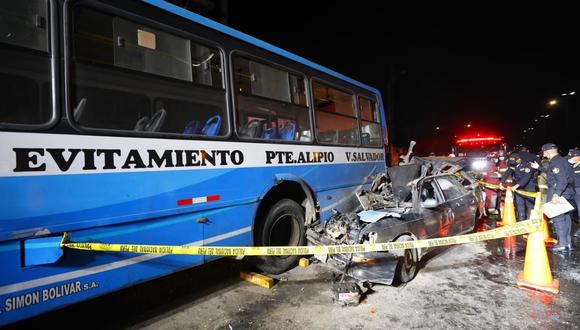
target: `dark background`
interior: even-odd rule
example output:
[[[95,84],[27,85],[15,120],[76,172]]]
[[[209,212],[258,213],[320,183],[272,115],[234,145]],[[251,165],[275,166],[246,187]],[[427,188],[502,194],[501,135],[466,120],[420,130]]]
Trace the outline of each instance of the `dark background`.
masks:
[[[355,1],[199,1],[173,0],[174,3],[187,7],[239,30],[367,84],[380,89],[389,115],[390,140],[394,145],[405,146],[412,139],[418,142],[416,149],[420,153],[449,151],[455,136],[485,134],[504,136],[510,149],[519,144],[528,145],[535,153],[544,142],[556,142],[564,153],[580,144],[575,128],[580,120],[578,94],[563,98],[562,93],[573,91],[580,92],[579,20],[572,2],[483,2]],[[548,101],[554,98],[560,99],[556,107],[548,107]],[[568,117],[566,121],[566,104],[568,100]],[[539,115],[550,114],[547,120]]]

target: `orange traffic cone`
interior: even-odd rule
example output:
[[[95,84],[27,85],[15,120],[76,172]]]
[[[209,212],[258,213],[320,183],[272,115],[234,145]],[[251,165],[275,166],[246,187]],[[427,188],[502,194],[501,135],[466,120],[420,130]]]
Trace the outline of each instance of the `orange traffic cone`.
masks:
[[[523,272],[519,273],[515,284],[519,287],[523,287],[530,288],[542,291],[547,291],[556,294],[559,292],[559,281],[552,278],[552,276],[547,253],[544,241],[543,233],[540,230],[529,235],[526,247],[526,252]]]
[[[549,247],[557,243],[559,241],[556,239],[551,237],[549,231],[547,221],[545,215],[542,214],[541,230],[544,236],[545,245]]]
[[[510,236],[504,238],[504,256],[508,259],[515,259],[516,255],[516,251],[517,243],[516,236]]]
[[[535,199],[534,208],[530,213],[530,217],[533,216],[534,213],[541,214],[542,204],[542,196],[541,192],[537,192],[536,195]]]
[[[542,197],[541,192],[537,192],[537,197],[536,195],[534,210],[531,211],[530,215],[530,219],[535,217],[539,215],[542,219],[540,230],[544,235],[545,245],[549,247],[557,243],[558,241],[550,236],[550,235],[546,218],[543,214],[542,209]],[[526,241],[528,239],[528,235],[523,235],[523,239]]]
[[[550,236],[550,235],[547,222],[545,215],[542,215],[542,220],[540,226],[540,230],[543,234],[543,236],[545,240],[545,246],[550,247],[558,242],[558,240]],[[528,235],[523,235],[523,240],[527,242],[528,236]]]
[[[513,194],[511,188],[512,187],[507,187],[506,190],[506,194],[505,198],[503,211],[502,216],[502,222],[497,224],[500,226],[503,226],[516,223],[516,218],[515,211]]]

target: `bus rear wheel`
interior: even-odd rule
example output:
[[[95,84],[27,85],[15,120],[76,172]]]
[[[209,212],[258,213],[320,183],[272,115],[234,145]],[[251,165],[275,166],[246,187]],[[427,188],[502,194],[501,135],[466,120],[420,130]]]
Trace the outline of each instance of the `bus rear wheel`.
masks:
[[[262,218],[258,220],[255,233],[256,237],[255,241],[257,246],[300,246],[305,245],[305,213],[303,208],[297,203],[290,199],[282,199],[273,205]],[[255,265],[262,271],[272,274],[279,274],[288,270],[297,264],[300,256],[263,256],[254,258]]]

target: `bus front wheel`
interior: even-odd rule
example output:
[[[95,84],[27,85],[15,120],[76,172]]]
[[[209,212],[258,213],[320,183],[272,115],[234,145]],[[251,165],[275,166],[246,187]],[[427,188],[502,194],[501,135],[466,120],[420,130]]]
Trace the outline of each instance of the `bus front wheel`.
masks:
[[[293,200],[289,199],[282,199],[273,205],[257,223],[255,234],[255,241],[257,246],[300,246],[305,245],[305,213],[303,208]],[[254,258],[254,262],[259,269],[267,273],[274,274],[279,274],[284,272],[296,265],[300,256],[262,256]]]

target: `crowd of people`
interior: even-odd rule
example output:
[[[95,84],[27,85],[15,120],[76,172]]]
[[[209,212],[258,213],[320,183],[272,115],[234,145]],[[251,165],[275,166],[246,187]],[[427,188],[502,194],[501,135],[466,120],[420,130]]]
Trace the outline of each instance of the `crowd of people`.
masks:
[[[503,188],[510,186],[514,189],[530,192],[540,191],[545,202],[557,204],[569,202],[575,209],[549,219],[553,225],[554,231],[559,242],[550,248],[553,252],[569,251],[573,249],[571,238],[572,218],[580,222],[580,150],[571,149],[565,157],[561,156],[556,145],[552,143],[546,143],[541,148],[541,157],[532,153],[525,147],[508,155],[501,149],[498,154],[493,160],[493,165],[496,170],[488,173],[484,180],[496,184]],[[530,213],[534,206],[534,198],[515,193],[514,202],[516,209],[516,219],[521,220],[529,218]],[[500,194],[486,194],[486,208],[499,208]],[[580,229],[572,235],[580,238]]]

